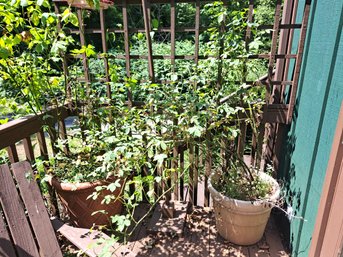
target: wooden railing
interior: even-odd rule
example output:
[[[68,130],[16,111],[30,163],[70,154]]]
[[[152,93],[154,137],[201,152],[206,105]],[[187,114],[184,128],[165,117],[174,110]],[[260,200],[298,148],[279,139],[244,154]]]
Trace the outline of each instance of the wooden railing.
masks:
[[[247,126],[243,120],[240,126],[240,134],[236,142],[229,142],[224,133],[222,138],[218,140],[219,144],[215,145],[212,139],[215,133],[209,131],[204,137],[191,144],[181,143],[175,144],[173,149],[170,153],[170,161],[166,161],[163,166],[178,172],[173,172],[169,182],[162,181],[160,184],[156,185],[155,194],[160,195],[172,184],[174,188],[171,194],[171,198],[177,200],[186,200],[196,205],[210,206],[210,195],[207,187],[208,183],[208,178],[213,170],[214,154],[220,155],[221,166],[225,168],[227,165],[228,149],[233,148],[242,156],[247,145],[247,137],[251,137],[250,152],[250,156],[244,155],[245,159],[253,165],[259,166],[263,158],[262,147],[256,147],[263,142],[265,123],[260,126],[260,137],[256,138],[247,132]],[[43,130],[46,124],[54,127],[58,125],[59,137],[66,140],[68,132],[65,123],[65,119],[71,116],[75,116],[76,112],[65,107],[62,108],[54,109],[42,114],[24,117],[0,126],[0,149],[6,148],[9,160],[12,163],[25,159],[33,163],[37,157],[47,159],[49,155],[54,154],[53,146],[56,142],[58,135],[48,134]],[[162,176],[163,168],[156,168],[156,175]],[[47,139],[50,139],[51,143],[47,145]],[[35,138],[35,143],[31,142],[33,137]],[[34,146],[39,146],[39,151]],[[222,132],[218,131],[218,135]]]

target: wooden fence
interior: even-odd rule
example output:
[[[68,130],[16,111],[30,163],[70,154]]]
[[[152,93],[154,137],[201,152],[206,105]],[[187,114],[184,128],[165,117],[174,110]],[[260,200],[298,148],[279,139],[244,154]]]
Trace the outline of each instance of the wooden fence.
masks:
[[[132,59],[141,58],[148,60],[149,80],[155,81],[154,60],[159,59],[169,59],[174,68],[176,59],[192,59],[196,64],[200,59],[208,57],[199,55],[199,34],[206,29],[200,25],[200,9],[202,1],[198,0],[193,1],[157,0],[146,1],[124,0],[115,2],[122,8],[123,24],[123,29],[107,28],[104,17],[104,10],[100,10],[100,27],[96,29],[88,29],[83,26],[82,9],[76,9],[80,24],[80,30],[73,29],[70,33],[77,33],[80,37],[81,46],[86,46],[85,33],[101,33],[103,52],[107,53],[106,31],[124,34],[125,42],[125,55],[112,57],[124,60],[126,64],[126,75],[130,77],[130,63]],[[263,159],[267,162],[273,162],[280,150],[282,138],[278,136],[282,127],[290,123],[294,107],[305,37],[310,6],[310,1],[305,2],[303,18],[301,25],[294,22],[297,14],[297,0],[284,1],[277,0],[276,4],[274,25],[262,25],[259,29],[273,29],[271,49],[269,53],[252,56],[248,58],[265,58],[269,59],[268,68],[268,74],[258,82],[265,84],[271,97],[263,109],[263,117],[260,128],[260,137],[251,139],[250,161],[258,166]],[[175,185],[173,199],[189,200],[196,205],[201,204],[208,206],[210,202],[209,193],[207,187],[208,177],[213,167],[213,158],[211,148],[211,140],[205,140],[207,144],[186,145],[175,146],[171,154],[174,158],[168,165],[174,169],[178,168],[179,172],[175,172],[172,179]],[[8,156],[12,163],[19,160],[17,148],[18,142],[22,141],[24,146],[25,158],[33,162],[35,158],[34,148],[31,141],[31,136],[36,134],[39,147],[39,155],[47,159],[49,153],[42,125],[42,117],[32,116],[12,121],[7,124],[0,126],[0,149],[7,148]],[[158,28],[157,31],[171,32],[171,54],[167,56],[154,55],[152,51],[150,33],[151,29],[150,4],[158,4],[170,4],[171,19],[169,28]],[[195,3],[195,28],[176,28],[175,6],[181,2]],[[195,32],[195,50],[194,55],[188,56],[175,55],[175,32]],[[130,55],[129,36],[131,32],[145,32],[147,41],[148,55]],[[66,107],[58,110],[49,111],[50,124],[58,123],[61,138],[67,138],[67,131],[65,123],[66,118],[76,113]],[[127,7],[133,4],[141,5],[144,16],[145,28],[128,28]],[[247,142],[247,127],[244,122],[240,126],[241,132],[236,145],[236,149],[242,156]],[[291,53],[293,38],[293,31],[300,28],[300,35],[298,43],[298,50],[296,54]],[[86,55],[82,55],[84,70],[84,77],[78,79],[90,83],[89,69]],[[230,143],[224,137],[220,142],[219,148],[222,161],[226,159],[226,150]],[[106,82],[110,81],[108,55],[99,56],[104,60],[105,76],[102,81]],[[185,168],[185,155],[190,163],[188,175],[187,184],[184,177],[180,176]],[[249,0],[249,20],[253,19],[254,0]],[[58,14],[61,7],[67,3],[63,1],[55,0],[55,9]],[[294,71],[291,80],[288,76],[291,65],[290,59],[295,59]],[[63,68],[65,73],[68,74],[68,56],[64,56]],[[136,103],[129,92],[128,97],[128,105]],[[107,85],[107,96],[111,97],[111,87]],[[263,148],[257,148],[258,142],[266,142]],[[289,96],[288,101],[283,95],[287,91]],[[249,28],[246,33],[246,40],[249,40]],[[56,140],[57,134],[51,138],[52,143]],[[255,82],[245,81],[252,86]],[[72,89],[67,88],[69,96]],[[212,135],[206,134],[207,139]]]

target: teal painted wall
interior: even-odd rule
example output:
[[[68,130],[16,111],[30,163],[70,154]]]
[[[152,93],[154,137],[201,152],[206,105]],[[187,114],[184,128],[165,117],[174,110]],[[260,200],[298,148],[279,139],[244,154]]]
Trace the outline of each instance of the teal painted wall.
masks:
[[[289,129],[283,162],[281,164],[281,172],[289,182],[287,202],[292,206],[297,216],[303,217],[306,221],[299,219],[293,219],[290,223],[290,239],[292,247],[292,256],[307,256],[310,245],[323,183],[330,153],[340,107],[343,97],[343,35],[342,31],[343,15],[343,0],[312,0],[312,4],[300,78],[294,119]],[[299,0],[298,22],[300,23],[305,0]],[[295,41],[299,38],[297,34]]]

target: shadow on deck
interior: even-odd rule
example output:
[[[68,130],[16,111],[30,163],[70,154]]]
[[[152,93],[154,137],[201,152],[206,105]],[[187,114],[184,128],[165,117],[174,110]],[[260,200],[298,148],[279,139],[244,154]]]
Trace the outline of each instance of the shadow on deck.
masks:
[[[158,256],[208,256],[220,256],[251,257],[255,256],[272,257],[281,256],[288,257],[289,255],[284,249],[278,232],[272,218],[270,220],[267,226],[266,231],[261,241],[254,245],[246,247],[238,246],[226,241],[218,235],[215,225],[214,215],[211,208],[198,207],[194,207],[194,211],[188,214],[184,232],[184,237],[168,236],[160,234],[154,235],[148,235],[146,231],[150,220],[143,222],[129,241],[127,248],[133,252],[137,256],[145,257],[149,256],[153,257]]]

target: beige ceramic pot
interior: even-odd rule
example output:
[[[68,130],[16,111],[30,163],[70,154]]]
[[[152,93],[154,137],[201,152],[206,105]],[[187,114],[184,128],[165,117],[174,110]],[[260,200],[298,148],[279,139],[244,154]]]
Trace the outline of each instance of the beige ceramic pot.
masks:
[[[277,182],[270,176],[264,173],[261,173],[261,178],[272,183],[274,188],[273,193],[269,199],[256,201],[245,201],[233,199],[225,196],[217,191],[212,185],[214,183],[219,179],[220,175],[213,173],[210,178],[208,187],[212,197],[215,215],[217,229],[220,235],[225,239],[237,245],[251,245],[257,243],[262,238],[266,225],[268,221],[273,204],[277,201],[280,193],[280,188]]]
[[[122,203],[119,199],[106,205],[101,203],[105,195],[110,194],[117,196],[122,192],[121,188],[117,188],[113,193],[108,190],[102,190],[100,195],[96,200],[90,199],[92,198],[86,199],[95,191],[95,187],[109,184],[109,181],[97,181],[92,183],[88,182],[80,183],[62,183],[56,178],[52,177],[49,182],[56,191],[72,222],[78,227],[89,228],[95,225],[106,225],[110,224],[110,216],[121,213],[122,209]],[[99,213],[92,215],[93,212],[103,210],[108,214]]]

